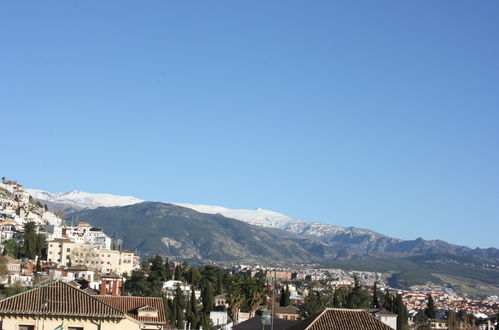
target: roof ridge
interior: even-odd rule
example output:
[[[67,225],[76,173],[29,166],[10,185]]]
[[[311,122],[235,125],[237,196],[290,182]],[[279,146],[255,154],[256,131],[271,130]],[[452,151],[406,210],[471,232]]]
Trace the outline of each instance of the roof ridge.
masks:
[[[67,286],[72,288],[72,289],[76,290],[81,293],[107,306],[116,311],[117,311],[125,316],[126,313],[111,305],[103,301],[98,299],[96,296],[86,292],[80,289],[70,285],[61,281],[57,281]]]
[[[105,295],[101,295],[105,297],[120,298],[129,298],[146,299],[163,299],[160,297],[150,297],[134,296],[121,296]]]
[[[54,283],[59,282],[59,280],[53,280],[49,282],[44,284],[33,286],[33,287],[29,289],[15,294],[4,298],[0,299],[0,301],[4,301],[29,292],[33,291],[42,287],[44,287]]]
[[[29,292],[31,292],[44,287],[47,287],[54,284],[60,284],[67,287],[77,291],[79,293],[89,297],[94,300],[101,304],[103,304],[108,307],[122,315],[124,317],[126,313],[111,305],[103,301],[96,298],[95,295],[92,295],[82,290],[71,285],[60,280],[53,280],[48,283],[34,287],[30,289],[5,298],[0,300],[2,302],[11,298],[13,298]]]
[[[366,310],[364,309],[355,309],[343,308],[327,307],[326,306],[325,310],[333,310],[344,311],[361,312],[366,312]]]
[[[308,325],[305,329],[307,329],[313,325],[328,309],[329,308],[325,308],[323,311],[316,316],[315,316],[313,321],[309,324]]]

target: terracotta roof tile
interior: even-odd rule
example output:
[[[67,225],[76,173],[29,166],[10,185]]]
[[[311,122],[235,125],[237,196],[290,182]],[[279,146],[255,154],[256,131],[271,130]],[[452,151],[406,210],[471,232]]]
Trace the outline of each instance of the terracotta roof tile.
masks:
[[[167,323],[164,311],[164,306],[162,298],[152,297],[117,296],[101,295],[94,297],[124,312],[131,317],[139,321],[150,324],[167,324]],[[158,311],[158,317],[138,317],[137,310],[145,306],[155,309]]]
[[[102,318],[121,319],[125,318],[124,313],[120,310],[95,298],[95,296],[90,295],[72,286],[62,282],[59,281],[46,284],[33,289],[4,299],[0,301],[0,315],[31,315],[84,317],[93,318]]]
[[[347,309],[339,309],[327,308],[320,314],[310,317],[287,329],[288,330],[393,330],[392,328],[378,320],[373,316],[363,310]]]

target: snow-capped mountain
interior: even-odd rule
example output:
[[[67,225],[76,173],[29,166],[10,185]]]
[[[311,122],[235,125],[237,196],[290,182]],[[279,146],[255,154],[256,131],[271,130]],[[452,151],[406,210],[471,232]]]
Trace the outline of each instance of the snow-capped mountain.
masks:
[[[92,209],[100,207],[124,206],[139,203],[144,201],[131,196],[120,196],[108,194],[97,194],[82,192],[77,190],[65,193],[55,193],[34,189],[26,189],[27,192],[34,198],[50,205],[56,208],[60,208],[76,210],[87,209]]]
[[[168,203],[192,209],[201,213],[214,214],[220,214],[226,217],[236,219],[254,225],[269,228],[280,229],[297,234],[308,235],[325,238],[341,234],[344,235],[364,235],[372,239],[384,236],[369,230],[352,227],[344,227],[336,226],[315,222],[309,222],[292,218],[283,214],[274,211],[259,208],[255,209],[231,209],[219,206],[183,203],[168,202]],[[99,207],[125,206],[143,202],[143,200],[130,196],[121,196],[109,194],[95,194],[78,191],[74,191],[66,193],[55,193],[34,189],[26,189],[35,199],[47,204],[53,208],[62,208],[72,211],[86,209],[94,209]]]
[[[378,234],[368,230],[351,227],[343,227],[315,222],[311,222],[295,219],[280,213],[274,211],[259,208],[255,209],[231,209],[223,207],[198,204],[180,203],[171,203],[173,204],[195,210],[201,213],[216,214],[221,214],[226,217],[237,219],[253,225],[270,228],[281,229],[298,234],[305,234],[319,237],[341,233],[372,234]]]

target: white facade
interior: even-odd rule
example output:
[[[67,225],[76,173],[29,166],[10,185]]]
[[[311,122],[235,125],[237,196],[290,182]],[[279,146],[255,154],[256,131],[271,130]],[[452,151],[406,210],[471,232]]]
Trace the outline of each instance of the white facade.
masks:
[[[379,313],[381,314],[374,314],[375,318],[387,325],[393,329],[397,329],[397,315],[395,314],[385,314]]]
[[[177,287],[181,287],[180,288],[186,297],[190,297],[191,295],[191,287],[190,285],[177,280],[168,280],[170,281],[165,281],[163,284],[163,290],[166,294],[167,299],[173,299],[176,291]],[[194,292],[196,299],[200,299],[201,294],[200,290],[195,290]]]
[[[85,243],[76,243],[66,239],[60,239],[48,242],[47,261],[56,263],[62,266],[77,265],[83,265],[95,270],[105,273],[113,272],[120,275],[124,273],[130,274],[134,268],[134,253],[130,251],[123,251],[103,249],[91,244]]]
[[[217,329],[229,330],[232,329],[232,322],[228,316],[227,312],[225,311],[211,311],[209,316],[214,328]]]
[[[63,230],[62,226],[54,225],[48,225],[46,226],[46,230],[47,240],[50,241],[56,239],[62,238],[63,236]]]
[[[26,192],[21,190],[16,190],[18,191],[14,191],[13,193],[15,200],[20,201],[18,202],[23,203],[25,204],[29,203],[29,199],[30,197],[29,193]]]
[[[100,246],[101,248],[111,250],[112,239],[109,237],[100,229],[92,227],[90,224],[83,222],[79,222],[81,223],[77,226],[64,227],[65,234],[67,238],[77,243],[87,243]]]

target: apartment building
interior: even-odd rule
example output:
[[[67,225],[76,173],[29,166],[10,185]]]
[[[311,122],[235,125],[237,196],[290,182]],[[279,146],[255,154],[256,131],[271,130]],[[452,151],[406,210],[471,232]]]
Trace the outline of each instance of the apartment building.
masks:
[[[134,262],[135,256],[132,251],[103,249],[101,246],[85,243],[76,243],[68,239],[56,239],[48,242],[47,261],[56,263],[62,266],[79,265],[83,265],[95,270],[105,273],[113,272],[120,275],[124,273],[130,274],[134,268]]]

